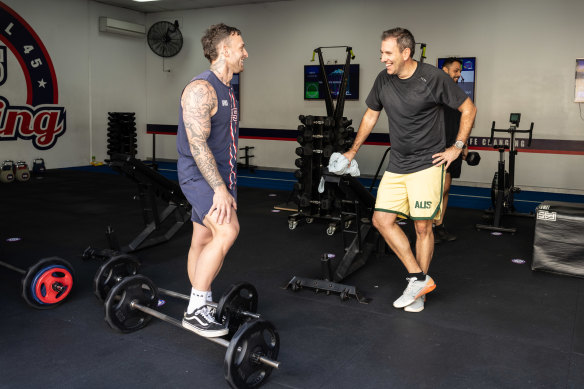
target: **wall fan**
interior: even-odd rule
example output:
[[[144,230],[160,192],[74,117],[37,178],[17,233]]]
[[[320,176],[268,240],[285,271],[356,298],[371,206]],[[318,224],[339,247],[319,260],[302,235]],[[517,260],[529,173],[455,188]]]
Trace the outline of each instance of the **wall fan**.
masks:
[[[149,46],[154,53],[164,58],[172,57],[179,53],[183,45],[183,36],[179,29],[179,24],[177,19],[174,23],[166,21],[160,21],[153,24],[150,28],[147,35],[147,39]]]

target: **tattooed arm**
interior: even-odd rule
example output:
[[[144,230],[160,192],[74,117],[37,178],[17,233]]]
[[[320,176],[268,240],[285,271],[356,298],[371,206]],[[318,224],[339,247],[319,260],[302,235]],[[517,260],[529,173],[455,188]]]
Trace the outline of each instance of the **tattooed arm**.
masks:
[[[186,87],[181,98],[181,103],[183,110],[183,119],[193,158],[206,181],[214,191],[213,204],[207,215],[211,216],[216,209],[215,221],[219,224],[230,222],[232,207],[236,209],[236,202],[229,192],[218,170],[215,159],[207,143],[211,130],[211,118],[217,111],[217,98],[215,90],[206,80],[196,80]]]

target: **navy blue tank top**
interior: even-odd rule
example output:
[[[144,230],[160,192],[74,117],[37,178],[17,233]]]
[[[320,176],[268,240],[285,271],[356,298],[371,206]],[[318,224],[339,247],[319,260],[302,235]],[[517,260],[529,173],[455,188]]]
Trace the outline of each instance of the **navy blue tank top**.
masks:
[[[236,98],[232,87],[226,86],[212,71],[207,70],[190,81],[204,80],[210,83],[217,95],[217,112],[211,119],[211,131],[207,143],[214,156],[220,174],[229,189],[234,189],[237,182],[237,153],[239,130],[239,104]],[[179,183],[183,183],[191,179],[197,179],[203,177],[193,158],[184,124],[182,105],[179,105],[179,117],[177,137],[177,143],[178,155],[177,168]]]

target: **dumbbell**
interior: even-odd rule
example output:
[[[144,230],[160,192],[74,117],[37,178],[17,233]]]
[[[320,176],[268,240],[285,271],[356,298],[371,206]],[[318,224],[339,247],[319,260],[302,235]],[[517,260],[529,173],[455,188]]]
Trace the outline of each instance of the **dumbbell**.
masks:
[[[327,210],[331,208],[334,202],[331,198],[324,198],[321,200],[311,200],[309,195],[308,194],[305,194],[298,196],[298,203],[301,208],[305,208],[310,206],[311,204],[320,206],[321,209]]]
[[[15,177],[18,181],[23,182],[28,181],[30,178],[30,172],[27,163],[23,161],[17,161],[15,165],[14,166],[14,173]]]
[[[215,343],[227,348],[224,363],[224,374],[227,381],[232,388],[248,388],[261,386],[269,376],[274,368],[279,368],[280,363],[276,360],[279,350],[279,335],[271,323],[264,320],[254,320],[245,323],[239,328],[230,341],[223,338],[205,338]],[[183,329],[181,321],[156,310],[159,302],[158,295],[159,290],[148,278],[141,275],[135,275],[123,280],[110,291],[104,305],[105,309],[105,319],[112,329],[125,333],[133,332],[146,326],[153,316],[159,319]]]
[[[337,132],[338,133],[340,137],[344,137],[348,134],[353,132],[354,131],[353,127],[340,127]]]
[[[237,285],[232,285],[223,295],[218,303],[211,302],[207,304],[216,309],[216,316],[217,320],[228,325],[229,332],[232,336],[242,323],[250,319],[257,319],[261,317],[257,312],[258,299],[256,289],[250,284],[246,283],[242,283]],[[109,259],[99,268],[94,277],[94,295],[101,301],[105,301],[113,288],[123,280],[137,274],[140,265],[138,259],[133,256],[126,254],[119,254]],[[163,294],[189,301],[190,297],[186,295],[160,288],[157,290]]]
[[[39,309],[46,309],[55,307],[64,301],[64,300],[71,292],[74,281],[74,273],[71,264],[63,259],[58,257],[51,257],[42,259],[30,267],[26,270],[17,267],[0,260],[0,265],[23,275],[22,282],[22,296],[27,303],[32,307]]]
[[[14,181],[14,162],[10,160],[5,160],[2,164],[2,165],[0,169],[0,181],[4,183],[9,183],[13,181]]]
[[[304,144],[312,141],[313,139],[313,130],[311,129],[307,129],[305,126],[301,125],[298,128],[299,135],[297,137],[297,142],[303,145]]]
[[[348,119],[344,117],[341,120],[340,127],[346,127],[350,126],[353,122],[352,119]]]
[[[296,155],[301,156],[299,157],[306,156],[311,156],[313,153],[313,145],[311,144],[307,144],[301,147],[297,147],[295,150]],[[316,150],[319,151],[321,150]]]
[[[311,115],[306,116],[304,115],[299,115],[299,119],[301,122],[302,123],[309,127],[310,127],[313,125],[314,121],[314,117]]]
[[[335,121],[333,117],[327,116],[324,121],[324,126],[328,128],[331,128],[335,126]]]
[[[475,166],[479,164],[481,158],[479,153],[477,152],[468,152],[468,153],[465,160],[469,166]]]

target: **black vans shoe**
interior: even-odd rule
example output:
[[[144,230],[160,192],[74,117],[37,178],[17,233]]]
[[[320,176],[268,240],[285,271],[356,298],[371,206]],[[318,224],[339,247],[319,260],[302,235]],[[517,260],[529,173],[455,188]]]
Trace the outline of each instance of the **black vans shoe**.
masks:
[[[205,305],[197,309],[191,314],[185,313],[182,322],[182,326],[187,329],[194,332],[199,335],[205,337],[220,337],[228,334],[228,328],[217,322],[210,311],[210,307]]]

